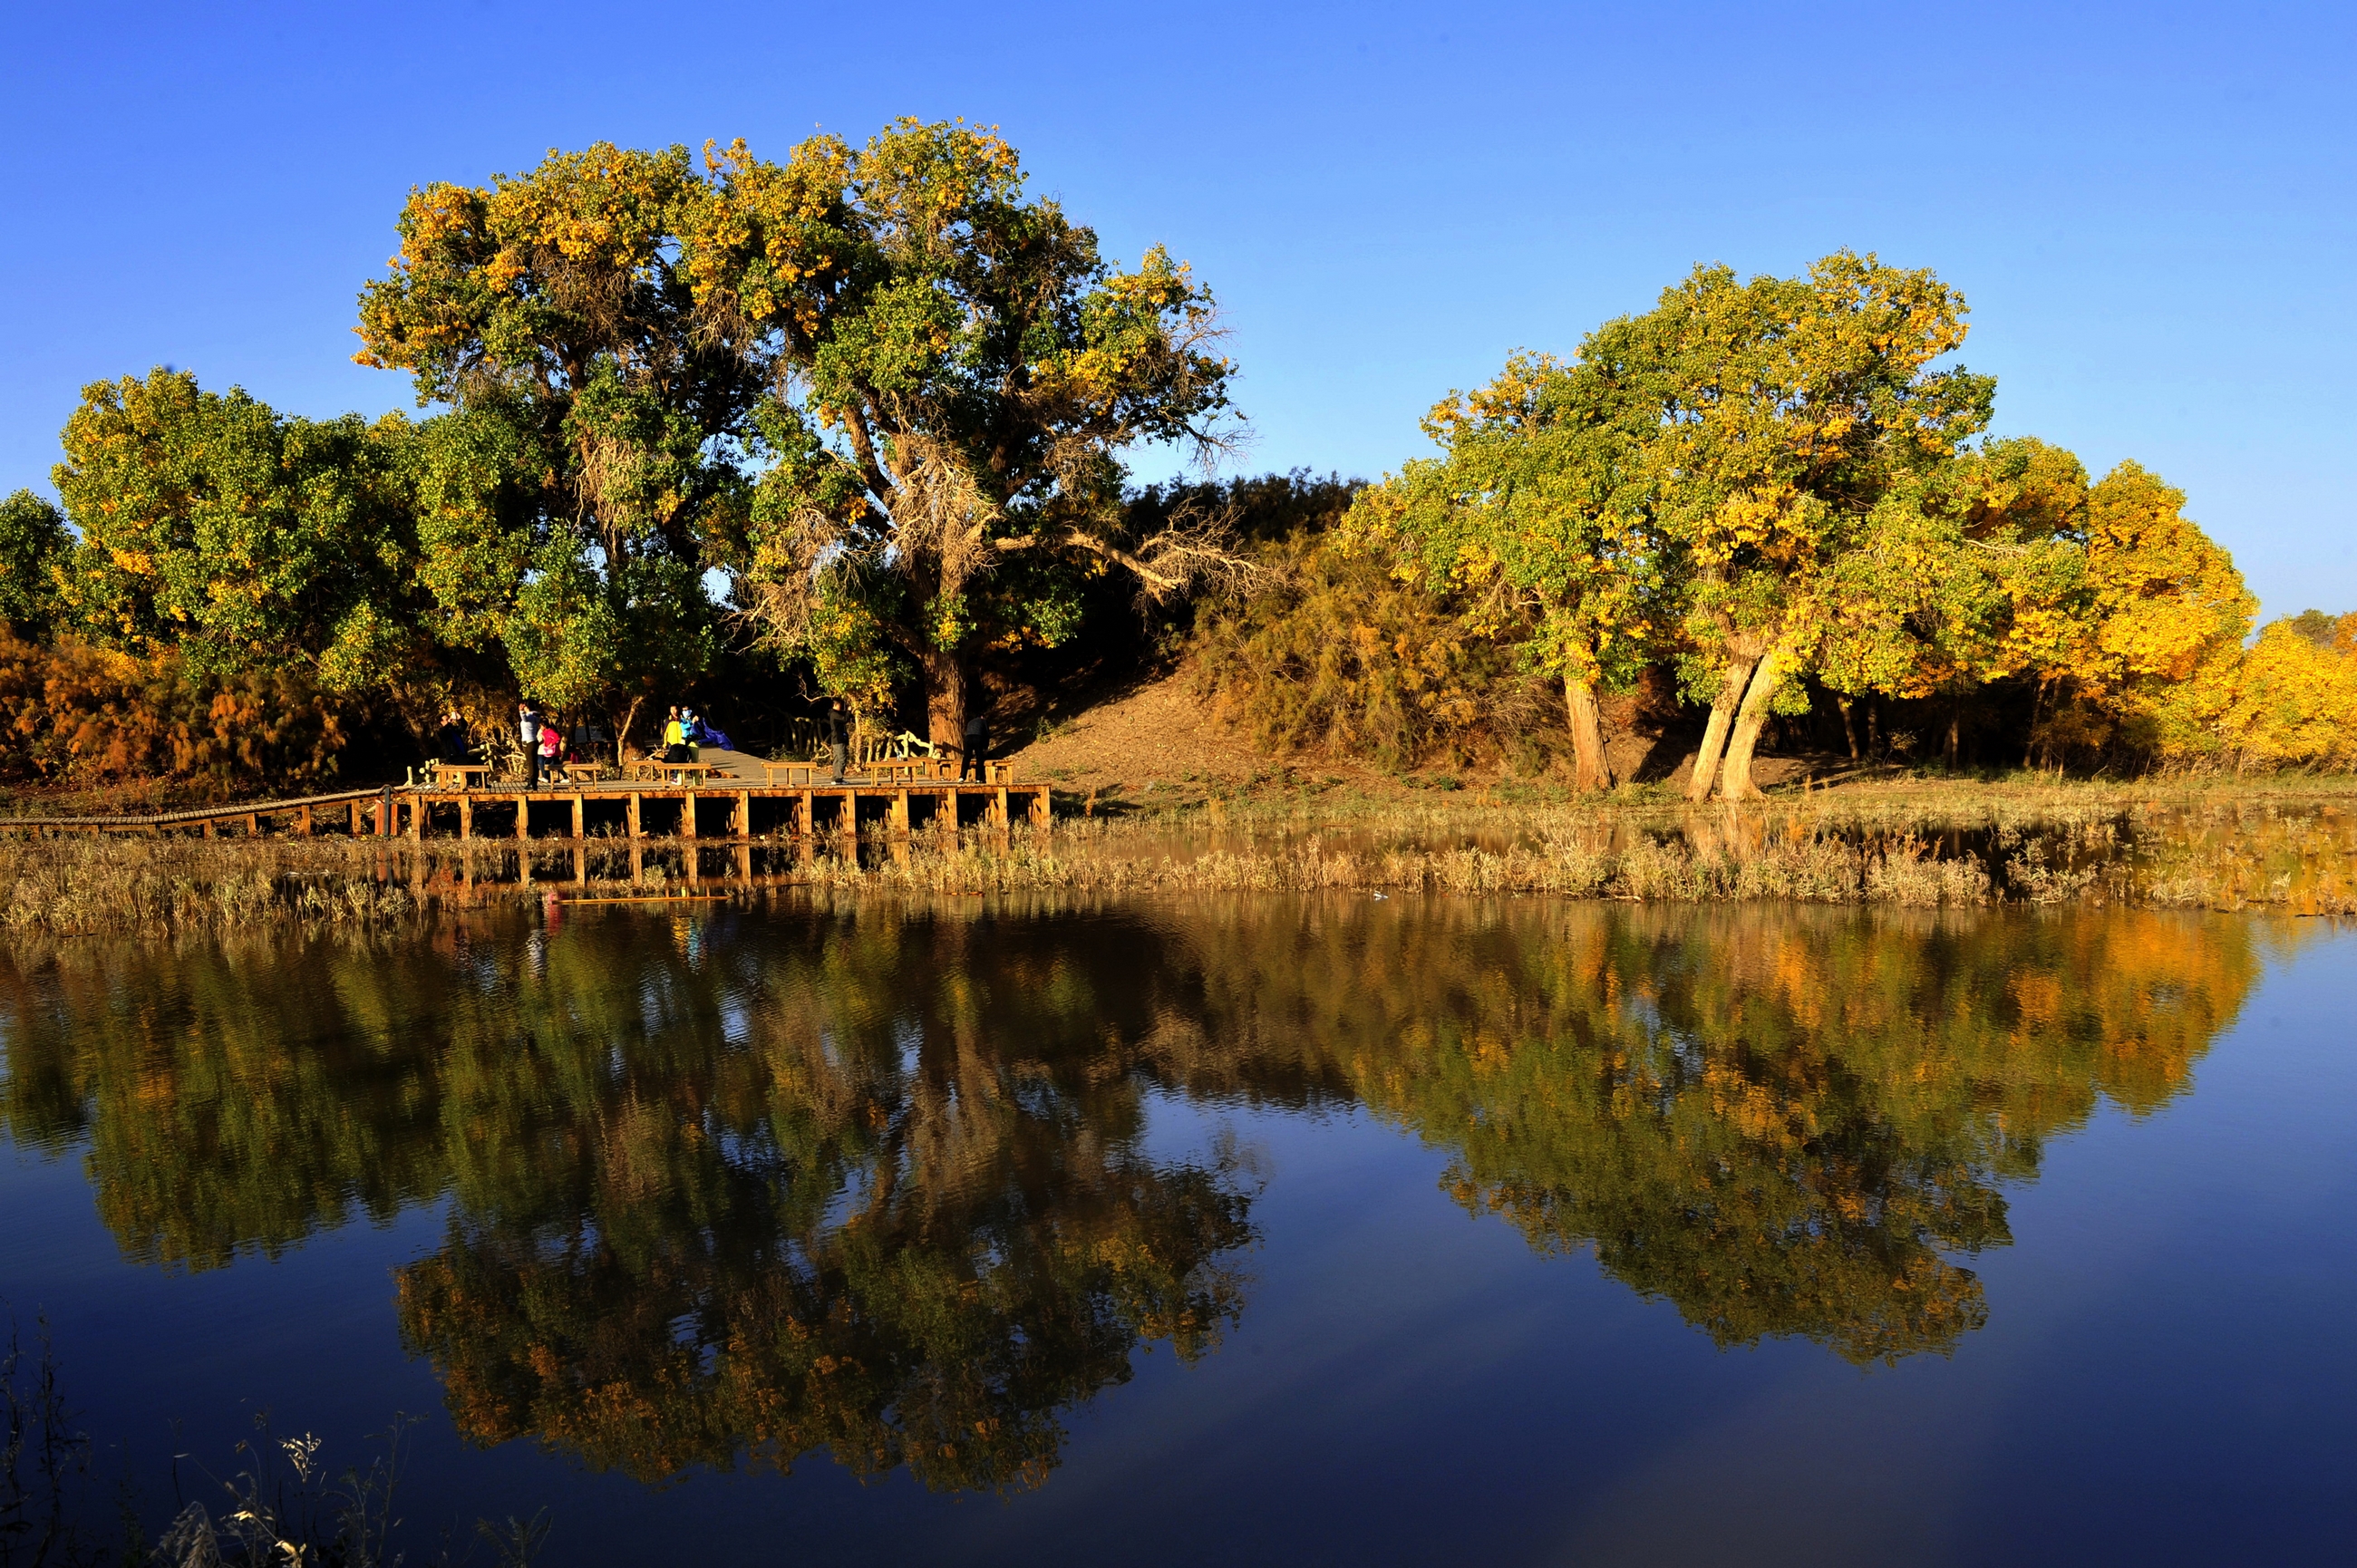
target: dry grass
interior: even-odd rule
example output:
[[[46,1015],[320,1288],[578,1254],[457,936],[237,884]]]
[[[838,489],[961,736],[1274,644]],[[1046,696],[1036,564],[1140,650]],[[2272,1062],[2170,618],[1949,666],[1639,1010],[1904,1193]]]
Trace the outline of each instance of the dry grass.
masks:
[[[2000,903],[2121,905],[2357,915],[2357,792],[2325,781],[2276,780],[2260,786],[2027,784],[2002,788],[1906,784],[1789,795],[1760,805],[1686,810],[1642,803],[1574,806],[1458,795],[1380,800],[1337,791],[1267,791],[1061,822],[1050,834],[920,832],[909,838],[762,845],[763,886],[786,882],[852,895],[1311,891],[1544,896],[1678,902],[1767,900],[1929,907]],[[154,930],[202,931],[287,921],[379,927],[451,902],[550,892],[515,878],[510,852],[481,845],[463,883],[450,870],[457,848],[326,840],[71,839],[10,842],[0,858],[0,927],[25,936]],[[639,891],[681,888],[689,845],[652,841],[629,879]],[[726,871],[696,878],[707,894],[731,886]]]
[[[7,842],[0,853],[0,925],[12,931],[67,935],[145,929],[204,930],[283,920],[376,924],[404,918],[418,908],[392,854],[347,841],[285,839],[209,841],[186,837],[149,838],[75,837]]]

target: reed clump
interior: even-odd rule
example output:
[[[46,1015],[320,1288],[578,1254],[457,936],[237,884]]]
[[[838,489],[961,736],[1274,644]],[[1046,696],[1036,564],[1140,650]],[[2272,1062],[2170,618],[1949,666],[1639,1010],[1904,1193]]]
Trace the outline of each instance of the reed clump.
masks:
[[[414,913],[417,901],[384,853],[338,841],[148,839],[73,837],[10,842],[0,854],[0,924],[12,932],[66,936],[142,929],[212,930],[281,920],[375,926]]]
[[[1401,843],[1363,846],[1310,838],[1266,844],[1215,845],[1194,853],[1123,854],[1117,839],[997,842],[969,833],[953,843],[920,838],[902,854],[868,865],[849,857],[816,860],[808,869],[808,882],[835,890],[1001,894],[1043,890],[1081,893],[1367,891],[1480,895],[1508,894],[1675,902],[1775,899],[1815,903],[1885,903],[1919,907],[1986,904],[1997,896],[1991,875],[1977,860],[1941,859],[1928,843],[1910,834],[1856,843],[1818,834],[1749,843],[1634,835],[1620,845],[1572,835],[1500,846]]]

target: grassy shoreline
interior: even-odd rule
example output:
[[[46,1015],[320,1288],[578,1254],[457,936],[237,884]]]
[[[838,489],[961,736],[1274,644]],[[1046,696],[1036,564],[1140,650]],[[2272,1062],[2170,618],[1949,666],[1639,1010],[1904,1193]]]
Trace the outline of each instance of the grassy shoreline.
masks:
[[[1060,820],[1049,835],[919,832],[905,840],[758,845],[768,871],[756,881],[855,895],[1339,891],[1555,897],[1689,903],[1770,899],[1909,907],[2078,904],[2357,916],[2357,782],[2276,779],[2240,787],[2040,782],[1995,786],[1929,781],[1792,793],[1742,806],[1631,800],[1571,805],[1456,796],[1412,801],[1282,790]],[[0,930],[31,936],[211,931],[278,921],[367,928],[395,924],[450,904],[557,890],[515,878],[514,846],[364,840],[59,837],[11,843],[0,864]],[[603,892],[681,889],[690,852],[720,869],[694,878],[711,892],[729,889],[732,847],[650,840],[634,872],[613,871],[626,848],[598,844]],[[543,840],[535,858],[568,858],[571,844]]]

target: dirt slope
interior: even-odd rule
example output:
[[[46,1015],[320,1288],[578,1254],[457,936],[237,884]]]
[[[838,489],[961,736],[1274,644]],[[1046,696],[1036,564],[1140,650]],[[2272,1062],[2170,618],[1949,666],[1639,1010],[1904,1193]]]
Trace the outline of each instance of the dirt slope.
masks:
[[[1045,737],[1011,753],[1019,778],[1039,779],[1076,789],[1160,780],[1242,780],[1267,766],[1210,716],[1207,704],[1192,692],[1190,678],[1184,671],[1149,682],[1086,709]]]

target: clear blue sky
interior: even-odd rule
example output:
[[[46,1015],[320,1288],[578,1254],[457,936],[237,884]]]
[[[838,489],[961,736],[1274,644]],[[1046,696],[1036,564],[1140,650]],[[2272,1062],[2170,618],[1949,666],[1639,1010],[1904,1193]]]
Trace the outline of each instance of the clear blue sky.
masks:
[[[1193,263],[1226,305],[1255,442],[1243,466],[1378,475],[1420,449],[1417,416],[1449,388],[1482,381],[1515,346],[1567,350],[1598,320],[1638,308],[1697,260],[1786,274],[1843,245],[1940,271],[1974,306],[1964,362],[1999,377],[1998,428],[2069,445],[2097,472],[2132,456],[2190,492],[2190,511],[2232,549],[2270,613],[2357,607],[2357,431],[2345,381],[2357,342],[2352,171],[2357,146],[2357,7],[2340,5],[1543,6],[527,5],[506,0],[387,6],[9,5],[1,22],[0,489],[47,485],[58,430],[83,383],[168,362],[304,414],[408,406],[405,381],[350,364],[354,294],[393,248],[393,220],[412,184],[527,169],[547,147],[747,138],[770,155],[818,126],[858,138],[899,113],[998,124],[1022,151],[1034,180],[1127,260],[1157,240]]]

